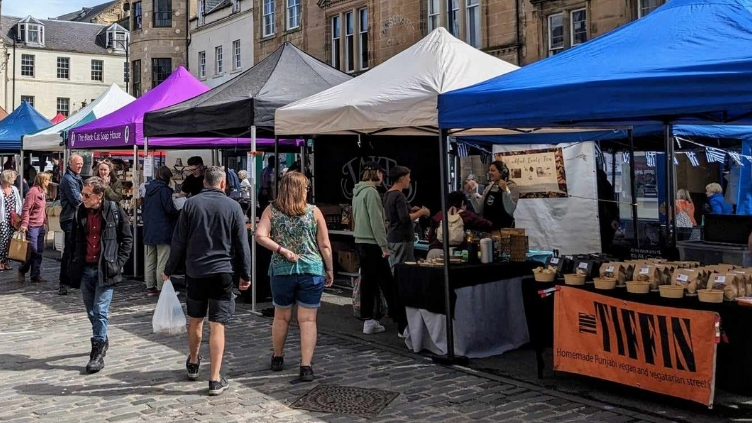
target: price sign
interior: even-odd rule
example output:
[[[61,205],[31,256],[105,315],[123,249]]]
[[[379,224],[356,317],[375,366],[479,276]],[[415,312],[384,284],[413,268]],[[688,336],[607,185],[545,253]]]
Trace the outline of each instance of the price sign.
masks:
[[[588,263],[586,262],[581,262],[578,267],[578,268],[583,269],[587,269],[588,267]]]
[[[552,265],[557,265],[559,263],[560,259],[557,257],[553,257],[555,258],[551,258],[550,263]]]
[[[648,275],[649,273],[649,268],[641,268],[640,273],[642,275]]]
[[[681,282],[687,282],[689,279],[688,275],[684,274],[682,274],[677,276],[677,280]]]

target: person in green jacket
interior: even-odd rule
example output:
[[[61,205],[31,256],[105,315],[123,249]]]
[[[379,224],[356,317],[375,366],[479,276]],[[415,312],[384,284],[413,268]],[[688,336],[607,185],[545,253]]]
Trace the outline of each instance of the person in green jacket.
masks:
[[[364,321],[363,334],[370,334],[384,332],[385,328],[374,317],[374,306],[379,297],[379,287],[384,295],[390,315],[398,326],[398,334],[403,338],[407,325],[405,311],[399,304],[397,300],[396,289],[388,260],[389,252],[382,199],[377,188],[383,182],[385,171],[377,162],[366,162],[363,166],[361,182],[355,185],[353,193],[353,206],[352,211],[355,224],[354,231],[355,245],[359,256],[361,279],[360,285],[361,303],[361,317]]]

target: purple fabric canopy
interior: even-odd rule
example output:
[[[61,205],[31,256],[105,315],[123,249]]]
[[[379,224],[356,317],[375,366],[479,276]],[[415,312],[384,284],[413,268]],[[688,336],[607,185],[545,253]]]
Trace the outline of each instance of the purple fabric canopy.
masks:
[[[190,74],[184,67],[180,66],[162,83],[131,103],[110,114],[71,130],[67,142],[70,149],[95,149],[132,148],[134,144],[138,146],[144,146],[143,121],[145,113],[173,105],[194,97],[210,89]],[[250,148],[250,138],[149,138],[149,148],[187,147],[191,148],[206,147],[241,147]],[[280,144],[287,145],[294,144],[299,145],[300,140],[286,140]],[[259,141],[258,145],[273,144],[273,140]]]

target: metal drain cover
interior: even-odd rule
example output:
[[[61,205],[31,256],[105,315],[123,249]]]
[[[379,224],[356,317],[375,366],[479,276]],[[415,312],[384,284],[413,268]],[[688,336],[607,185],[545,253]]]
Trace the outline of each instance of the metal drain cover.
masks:
[[[397,397],[400,393],[374,389],[367,389],[347,386],[329,385],[319,385],[291,404],[291,408],[316,412],[333,413],[366,418],[371,418],[376,416]]]

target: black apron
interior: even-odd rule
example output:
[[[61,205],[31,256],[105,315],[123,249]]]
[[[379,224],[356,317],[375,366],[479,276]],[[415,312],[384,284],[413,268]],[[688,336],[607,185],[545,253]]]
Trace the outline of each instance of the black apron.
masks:
[[[491,221],[493,225],[492,228],[496,230],[503,228],[514,228],[515,224],[514,217],[507,213],[503,204],[503,191],[499,190],[491,190],[487,195],[484,202],[483,217],[487,220]]]

